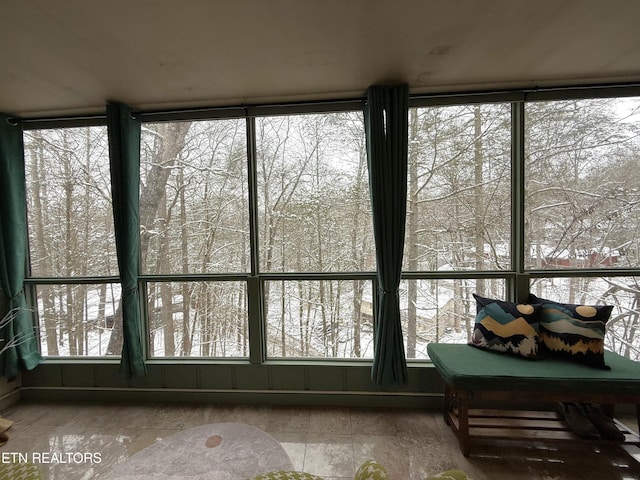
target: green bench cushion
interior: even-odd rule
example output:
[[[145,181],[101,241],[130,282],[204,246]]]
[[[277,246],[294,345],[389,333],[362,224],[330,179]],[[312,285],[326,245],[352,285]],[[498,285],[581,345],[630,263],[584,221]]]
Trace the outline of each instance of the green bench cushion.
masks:
[[[570,392],[628,394],[636,395],[640,393],[640,363],[626,358],[612,352],[605,351],[605,362],[612,370],[603,370],[561,359],[551,357],[535,360],[508,354],[481,349],[465,344],[444,344],[430,343],[427,348],[428,354],[434,365],[445,381],[453,387],[466,390],[505,391]]]

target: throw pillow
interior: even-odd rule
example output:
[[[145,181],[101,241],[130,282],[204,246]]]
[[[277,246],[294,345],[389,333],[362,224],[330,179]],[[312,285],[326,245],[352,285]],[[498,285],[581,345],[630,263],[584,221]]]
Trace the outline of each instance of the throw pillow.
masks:
[[[424,480],[438,480],[436,479],[445,480],[473,480],[467,474],[462,471],[458,470],[449,470],[427,478]]]
[[[385,468],[377,462],[373,460],[368,460],[361,465],[357,471],[355,476],[355,480],[389,480],[388,474]]]
[[[477,347],[520,355],[529,358],[536,358],[538,354],[538,338],[540,305],[534,304],[519,304],[482,297],[474,294],[477,308],[474,330],[469,344]]]
[[[542,304],[540,320],[540,339],[545,348],[566,358],[592,366],[604,369],[610,369],[604,363],[604,347],[605,325],[611,314],[613,307],[605,305],[587,305],[565,304],[537,297],[530,293],[528,301]]]
[[[254,477],[249,480],[323,480],[322,478],[308,473],[303,472],[287,471],[274,471]]]

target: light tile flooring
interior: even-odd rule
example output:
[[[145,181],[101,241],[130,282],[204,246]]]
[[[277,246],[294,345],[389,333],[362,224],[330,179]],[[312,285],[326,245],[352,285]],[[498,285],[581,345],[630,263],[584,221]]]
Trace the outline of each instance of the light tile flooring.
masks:
[[[91,480],[103,478],[111,468],[155,441],[184,429],[209,423],[228,422],[242,422],[262,429],[281,442],[296,468],[333,480],[352,479],[357,466],[367,459],[374,458],[386,466],[393,480],[421,480],[430,474],[452,468],[461,468],[478,480],[506,480],[521,479],[544,480],[629,480],[640,479],[640,447],[544,444],[503,442],[476,446],[470,457],[460,455],[454,436],[437,411],[391,409],[296,407],[279,407],[183,404],[147,404],[143,405],[23,402],[2,410],[1,415],[14,421],[9,443],[0,449],[0,456],[15,453],[50,452],[100,453],[101,463],[55,464],[44,465],[48,480]]]

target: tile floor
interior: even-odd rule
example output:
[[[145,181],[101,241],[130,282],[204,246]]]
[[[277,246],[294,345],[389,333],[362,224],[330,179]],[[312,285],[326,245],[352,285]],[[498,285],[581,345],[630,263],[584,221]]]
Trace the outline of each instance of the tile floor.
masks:
[[[76,464],[43,464],[48,480],[98,480],[117,464],[159,439],[188,428],[209,423],[228,422],[242,422],[262,429],[281,442],[296,468],[333,480],[352,479],[357,466],[366,459],[373,458],[385,464],[393,480],[421,480],[430,474],[452,468],[460,468],[472,475],[475,480],[508,480],[521,479],[544,480],[640,480],[640,448],[634,447],[544,444],[503,442],[476,446],[470,457],[465,458],[459,452],[456,440],[438,411],[390,409],[250,406],[181,404],[79,404],[46,402],[23,402],[5,409],[0,414],[14,421],[9,443],[0,449],[0,455],[39,452],[77,452],[92,454],[88,461]],[[96,453],[100,453],[100,463],[93,462]]]

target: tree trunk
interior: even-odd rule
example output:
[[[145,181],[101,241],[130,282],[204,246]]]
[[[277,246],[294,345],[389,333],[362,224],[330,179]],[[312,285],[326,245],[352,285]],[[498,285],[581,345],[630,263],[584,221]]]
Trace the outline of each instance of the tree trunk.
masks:
[[[365,250],[363,234],[360,222],[361,210],[363,193],[366,161],[367,163],[366,150],[360,146],[357,176],[354,192],[353,204],[355,205],[354,219],[351,230],[351,251],[354,261],[354,265],[358,271],[364,271]],[[362,324],[362,305],[364,288],[365,282],[358,280],[353,280],[353,345],[352,356],[359,358],[362,356],[361,336]],[[358,241],[359,237],[363,243],[361,246]]]
[[[484,270],[484,225],[483,184],[484,180],[483,175],[483,153],[481,108],[477,104],[474,108],[474,174],[475,196],[475,206],[474,210],[476,263],[475,267],[476,271],[480,271]],[[476,293],[481,296],[486,296],[484,279],[476,279]]]
[[[44,156],[43,151],[42,138],[38,137],[31,145],[31,155],[32,159],[30,168],[32,203],[31,212],[35,229],[33,233],[34,242],[32,246],[38,259],[38,270],[47,274],[50,270],[48,250],[45,241],[45,231],[44,226],[47,222],[42,203],[42,189],[41,172],[46,171],[42,164]],[[43,302],[42,309],[43,315],[41,319],[44,323],[47,349],[47,356],[58,356],[58,324],[55,313],[54,290],[45,284],[38,287],[39,295]]]
[[[68,142],[67,141],[67,132],[63,130],[63,155],[64,183],[63,187],[64,191],[65,225],[64,223],[65,255],[65,262],[64,275],[71,278],[74,274],[74,268],[76,265],[76,253],[75,242],[76,238],[74,225],[72,225],[73,211],[73,202],[74,184],[71,173],[72,169],[70,163]],[[76,323],[79,320],[76,318],[75,305],[73,294],[73,285],[67,284],[65,290],[65,295],[67,336],[70,356],[78,356],[76,336],[77,332]]]
[[[179,169],[178,174],[178,187],[180,199],[180,228],[182,273],[186,274],[190,272],[189,263],[187,233],[187,221],[185,189],[183,169]],[[190,309],[191,297],[189,283],[183,282],[181,287],[182,299],[182,330],[181,347],[180,356],[190,356],[192,347],[191,343],[190,328],[190,319],[191,313]]]
[[[417,230],[418,186],[417,155],[417,148],[411,148],[409,158],[408,173],[409,177],[408,194],[407,229],[407,266],[409,271],[418,271]],[[408,285],[407,300],[408,304],[407,309],[407,358],[416,358],[417,332],[417,280],[409,280]],[[409,137],[413,139],[417,138],[417,129],[418,119],[416,109],[410,109],[410,132]]]

